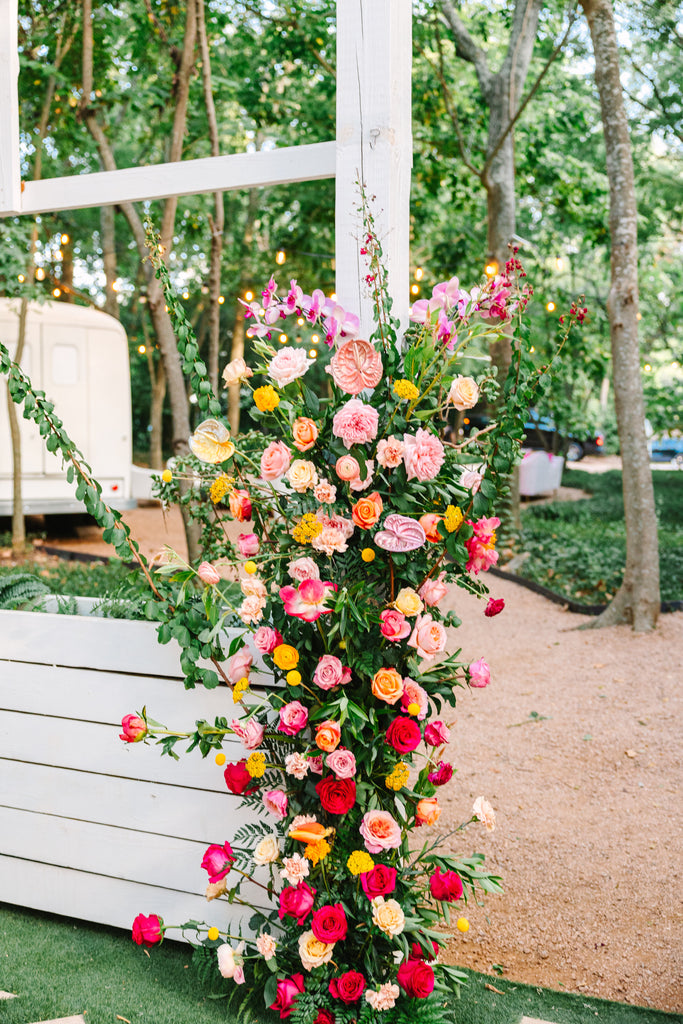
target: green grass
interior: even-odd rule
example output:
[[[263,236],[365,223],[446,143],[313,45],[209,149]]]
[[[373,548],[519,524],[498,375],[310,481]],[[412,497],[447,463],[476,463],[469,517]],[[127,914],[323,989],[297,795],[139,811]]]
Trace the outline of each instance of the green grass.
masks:
[[[586,604],[604,604],[613,596],[622,580],[626,548],[621,472],[616,470],[598,474],[573,469],[565,473],[563,484],[588,491],[592,498],[575,502],[558,502],[529,508],[523,514],[522,548],[531,554],[518,571],[523,575],[561,594]],[[653,474],[660,549],[660,569],[662,600],[682,600],[683,593],[683,471],[658,471]]]
[[[116,1024],[118,1015],[135,1024],[146,1022],[153,1024],[233,1024],[235,1019],[222,999],[212,999],[191,965],[191,949],[172,942],[151,950],[149,955],[133,944],[127,932],[24,910],[0,903],[0,989],[18,994],[16,999],[0,1003],[1,1024],[24,1024],[84,1013],[88,1024]],[[518,1024],[523,1014],[561,1024],[683,1024],[682,1016],[516,984],[505,979],[472,973],[459,1001],[452,1002],[453,1024]],[[484,988],[487,983],[504,992],[503,996]]]

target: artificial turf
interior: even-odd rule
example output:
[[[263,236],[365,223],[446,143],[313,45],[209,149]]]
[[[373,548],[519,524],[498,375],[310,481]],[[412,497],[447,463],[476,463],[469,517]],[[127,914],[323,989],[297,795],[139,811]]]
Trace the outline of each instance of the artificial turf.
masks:
[[[24,1024],[83,1013],[87,1024],[116,1024],[120,1022],[160,1024],[233,1024],[235,1017],[220,996],[221,989],[206,989],[192,966],[190,948],[171,941],[147,952],[133,944],[127,932],[0,904],[0,990],[17,994],[17,998],[0,1002],[0,1024]],[[453,1024],[518,1024],[523,1015],[560,1024],[683,1024],[683,1016],[523,985],[505,979],[471,973],[460,1000],[451,1002]],[[223,992],[233,982],[225,982]]]

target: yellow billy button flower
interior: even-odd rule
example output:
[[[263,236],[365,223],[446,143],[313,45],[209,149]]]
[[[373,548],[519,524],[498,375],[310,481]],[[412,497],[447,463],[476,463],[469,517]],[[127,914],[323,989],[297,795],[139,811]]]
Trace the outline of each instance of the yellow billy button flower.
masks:
[[[419,397],[419,389],[411,382],[405,379],[394,381],[393,389],[396,395],[401,399],[413,401]]]
[[[445,527],[448,532],[453,532],[459,528],[463,521],[464,517],[460,507],[449,504],[446,509],[443,521]]]
[[[161,478],[164,483],[171,483],[173,479],[173,475],[170,469],[166,469],[161,473]]]
[[[208,929],[207,939],[214,941],[218,939],[220,934],[219,929],[215,926]]]
[[[301,674],[296,670],[292,670],[287,673],[286,678],[288,684],[292,686],[296,686],[300,684],[302,680]]]
[[[239,703],[241,700],[244,694],[249,687],[249,681],[247,676],[241,678],[234,684],[232,694],[234,704],[235,703]]]
[[[365,851],[357,850],[352,852],[347,861],[347,867],[350,873],[355,876],[370,871],[375,867],[375,863],[371,856]]]
[[[247,574],[252,575],[256,573],[258,568],[257,564],[252,560],[248,560],[244,565],[244,569]]]
[[[263,412],[271,412],[280,404],[280,398],[275,389],[270,385],[266,385],[256,389],[253,393],[253,399],[258,409]]]
[[[226,755],[222,752],[218,752],[215,757],[215,763],[219,766],[223,766],[226,762]]]
[[[466,933],[469,929],[470,925],[468,919],[461,917],[456,922],[457,929],[461,932]]]
[[[254,752],[247,758],[245,766],[248,772],[252,778],[260,778],[265,774],[266,768],[266,757],[264,753],[259,751]]]
[[[368,563],[373,562],[376,556],[375,552],[372,548],[366,547],[361,550],[361,557],[364,562]]]
[[[295,668],[299,661],[299,655],[295,648],[287,644],[279,644],[274,650],[272,655],[276,666],[285,672]]]

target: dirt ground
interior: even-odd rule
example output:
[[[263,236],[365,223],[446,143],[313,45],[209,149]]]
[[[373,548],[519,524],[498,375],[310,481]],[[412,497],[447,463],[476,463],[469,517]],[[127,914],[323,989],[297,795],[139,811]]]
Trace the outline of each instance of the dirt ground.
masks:
[[[457,853],[485,852],[488,865],[504,878],[505,896],[488,898],[485,906],[467,905],[470,931],[451,940],[449,961],[494,974],[494,964],[510,979],[675,1011],[683,1009],[681,883],[681,764],[680,725],[683,637],[683,613],[663,615],[655,634],[636,636],[626,627],[580,631],[587,621],[514,584],[490,578],[491,593],[506,600],[504,613],[490,620],[483,615],[484,604],[458,590],[449,600],[463,620],[456,639],[469,661],[484,656],[493,670],[490,687],[461,694],[448,755],[458,771],[442,800],[444,807],[439,824],[445,832],[469,816],[473,800],[483,794],[497,810],[497,828],[491,833],[473,826],[452,847]],[[146,554],[152,554],[164,544],[182,547],[181,523],[175,513],[163,519],[160,510],[148,507],[125,515]],[[95,528],[57,542],[71,549],[101,553],[103,549]]]

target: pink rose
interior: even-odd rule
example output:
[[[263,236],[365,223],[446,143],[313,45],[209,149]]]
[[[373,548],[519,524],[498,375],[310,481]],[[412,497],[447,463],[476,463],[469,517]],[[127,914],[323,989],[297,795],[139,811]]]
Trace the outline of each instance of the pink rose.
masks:
[[[339,685],[343,685],[349,682],[351,677],[351,671],[348,667],[344,667],[340,659],[333,655],[323,655],[319,660],[313,675],[313,680],[322,690],[329,690]]]
[[[351,399],[336,413],[333,419],[332,431],[335,436],[341,438],[347,449],[356,444],[363,444],[373,440],[377,436],[378,424],[378,412],[371,406],[358,399]]]
[[[463,471],[460,481],[460,485],[467,490],[471,490],[474,495],[479,491],[483,477],[483,474],[474,470]]]
[[[266,810],[270,811],[279,821],[286,817],[288,805],[288,798],[285,792],[278,790],[271,790],[263,792],[262,800]]]
[[[448,594],[448,587],[444,581],[446,574],[444,570],[437,579],[427,579],[423,585],[417,590],[419,595],[427,606],[434,606]]]
[[[450,736],[450,729],[440,720],[436,720],[425,726],[424,735],[425,742],[432,746],[436,747],[448,743]]]
[[[220,582],[220,576],[216,569],[208,562],[204,561],[199,566],[197,570],[197,574],[204,583],[208,585],[215,585]]]
[[[255,647],[263,653],[271,654],[275,648],[283,642],[283,638],[279,631],[270,627],[262,626],[257,629],[253,636],[253,642]]]
[[[230,726],[233,731],[241,740],[245,748],[249,750],[254,750],[261,744],[265,731],[264,726],[260,725],[254,718],[250,718],[243,724],[238,720],[232,720]]]
[[[353,456],[346,455],[339,458],[335,465],[335,470],[339,478],[344,481],[351,481],[360,477],[360,466],[358,462]]]
[[[143,719],[138,716],[132,714],[128,714],[123,717],[121,724],[123,731],[119,736],[120,739],[126,742],[132,743],[141,741],[147,733],[147,726]]]
[[[432,615],[419,615],[416,621],[415,627],[408,641],[408,645],[414,647],[420,657],[426,660],[431,660],[446,649],[447,637],[446,631],[442,624],[433,620]]]
[[[403,613],[395,609],[387,609],[380,613],[380,631],[384,637],[393,642],[397,642],[408,637],[411,631],[411,626]]]
[[[226,666],[226,674],[230,683],[234,685],[243,677],[248,677],[253,661],[252,655],[247,647],[243,646],[238,652],[228,659]]]
[[[237,542],[240,553],[242,557],[249,558],[257,554],[259,550],[259,539],[254,532],[246,534],[239,534]]]
[[[267,447],[262,454],[260,462],[260,468],[261,476],[267,480],[273,480],[282,476],[289,468],[291,460],[291,449],[281,441],[273,441]]]
[[[308,557],[302,557],[289,562],[288,567],[289,575],[299,582],[309,579],[320,580],[320,572],[318,566],[312,558]]]
[[[405,448],[403,458],[408,480],[416,478],[421,482],[433,479],[437,476],[445,457],[444,447],[438,437],[423,428],[418,428],[415,435],[404,434],[404,439]]]
[[[306,373],[313,360],[308,357],[303,349],[286,346],[277,351],[268,368],[268,374],[278,388],[283,388]]]
[[[279,711],[279,715],[280,721],[278,725],[277,730],[290,736],[295,736],[308,724],[308,709],[302,705],[299,701],[295,700],[282,706]]]
[[[389,812],[380,810],[370,810],[364,816],[360,828],[360,832],[365,842],[368,853],[375,854],[387,849],[398,849],[402,843],[401,828]]]
[[[468,673],[469,675],[469,684],[471,687],[482,688],[488,685],[490,681],[490,668],[486,661],[481,657],[479,660],[469,665]]]
[[[338,749],[327,755],[326,760],[326,764],[334,773],[338,779],[347,779],[356,776],[356,761],[355,756],[350,750],[343,749]]]
[[[377,461],[385,468],[397,468],[402,462],[405,449],[404,442],[392,435],[388,438],[379,440],[376,455]]]

